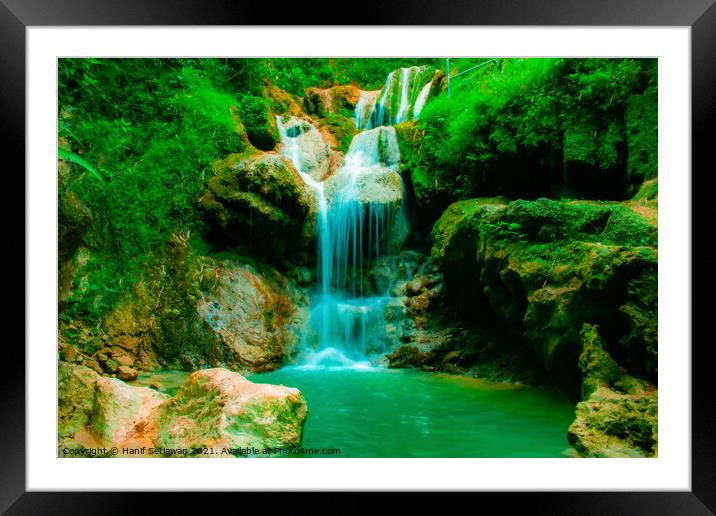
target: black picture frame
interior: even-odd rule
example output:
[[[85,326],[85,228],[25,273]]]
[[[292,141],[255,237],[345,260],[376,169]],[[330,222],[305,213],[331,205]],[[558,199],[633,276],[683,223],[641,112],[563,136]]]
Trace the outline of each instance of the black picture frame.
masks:
[[[406,0],[393,2],[363,2],[355,14],[343,19],[355,25],[406,25],[689,26],[692,38],[692,167],[705,166],[711,141],[706,130],[711,127],[716,104],[716,76],[713,72],[716,55],[716,0],[533,0],[429,1]],[[2,126],[9,129],[1,145],[22,159],[15,171],[24,169],[25,131],[25,31],[30,26],[177,25],[294,25],[341,24],[321,13],[337,13],[336,6],[312,5],[311,9],[276,8],[276,4],[217,0],[0,0],[0,99]],[[522,508],[538,514],[713,514],[716,509],[716,460],[712,437],[716,429],[708,355],[712,338],[692,344],[692,490],[688,492],[621,492],[477,494],[481,506],[486,502],[497,502],[503,512]],[[25,353],[16,343],[4,359],[12,361],[13,369],[1,375],[0,407],[3,417],[0,434],[3,451],[0,460],[0,510],[9,514],[119,514],[145,507],[149,494],[25,492]],[[286,496],[241,494],[231,496],[243,506],[248,501],[270,504],[272,511],[304,506],[305,497],[297,492]],[[352,493],[343,497],[339,513],[365,510],[374,505],[369,496]],[[190,501],[205,503],[204,497],[174,494],[162,496],[163,510],[187,509]],[[404,511],[424,504],[422,493],[414,493],[400,505]],[[323,497],[321,507],[335,507],[331,498]],[[462,494],[452,494],[458,497],[451,505],[464,503]],[[216,502],[218,493],[212,495],[212,505]],[[26,277],[33,272],[25,268]]]

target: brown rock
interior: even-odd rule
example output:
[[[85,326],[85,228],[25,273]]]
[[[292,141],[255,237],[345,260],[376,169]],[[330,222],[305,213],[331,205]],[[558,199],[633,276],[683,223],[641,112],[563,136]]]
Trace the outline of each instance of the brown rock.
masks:
[[[298,389],[281,386],[252,383],[239,374],[222,368],[216,368],[199,371],[192,374],[176,396],[163,405],[158,413],[162,430],[159,436],[159,446],[170,448],[184,448],[211,447],[215,449],[230,448],[292,448],[300,445],[307,413],[305,400]]]
[[[129,386],[120,380],[103,377],[99,377],[96,382],[95,408],[93,413],[91,426],[94,434],[104,443],[120,447],[127,446],[135,447],[140,446],[152,446],[156,442],[159,429],[156,417],[157,408],[169,397],[154,390],[144,387]]]
[[[77,351],[74,346],[68,345],[63,348],[60,352],[60,357],[65,361],[70,362],[74,362],[77,355]]]
[[[128,355],[120,351],[113,351],[112,355],[112,359],[117,362],[121,366],[132,366],[135,360],[134,357]]]
[[[118,367],[117,372],[118,378],[125,381],[129,381],[133,380],[137,378],[139,373],[131,367],[125,366],[123,365]]]
[[[112,344],[116,346],[120,347],[129,351],[135,351],[139,342],[139,340],[135,337],[130,336],[126,335],[121,335],[113,338]]]
[[[84,362],[84,365],[97,373],[101,375],[105,373],[104,372],[97,361],[93,359],[91,359]]]

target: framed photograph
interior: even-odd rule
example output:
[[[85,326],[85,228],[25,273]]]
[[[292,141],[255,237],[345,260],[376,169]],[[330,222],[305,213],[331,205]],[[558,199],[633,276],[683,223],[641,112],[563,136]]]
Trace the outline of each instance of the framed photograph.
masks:
[[[705,155],[705,130],[713,100],[714,2],[551,3],[538,11],[515,2],[489,2],[478,7],[425,5],[408,13],[384,5],[378,20],[364,11],[347,27],[276,16],[268,6],[251,6],[250,14],[223,2],[151,3],[139,11],[130,4],[1,0],[3,71],[0,90],[9,149],[26,150],[26,347],[14,374],[5,376],[7,426],[1,507],[17,514],[67,510],[92,498],[118,499],[107,491],[530,491],[506,502],[561,512],[703,514],[713,511],[713,451],[707,434],[713,423],[703,383],[707,361],[691,337],[691,178],[694,159]]]

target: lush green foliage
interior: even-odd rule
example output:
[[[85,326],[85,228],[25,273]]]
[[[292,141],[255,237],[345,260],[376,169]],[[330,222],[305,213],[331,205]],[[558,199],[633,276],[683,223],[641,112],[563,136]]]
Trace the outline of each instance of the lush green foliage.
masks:
[[[584,158],[612,167],[619,157],[615,153],[623,136],[618,126],[601,120],[623,119],[624,107],[630,95],[642,93],[648,85],[656,81],[656,61],[627,59],[504,59],[482,67],[455,80],[459,87],[453,88],[451,97],[444,93],[427,104],[421,115],[420,128],[425,131],[420,161],[415,168],[414,177],[437,195],[443,195],[451,200],[498,192],[480,189],[494,170],[520,166],[513,160],[528,158],[532,174],[544,174],[544,168],[560,169],[563,144],[569,144],[575,153],[580,150],[578,138],[585,137]],[[596,124],[589,135],[569,131],[572,126],[590,127]],[[601,145],[593,151],[590,146],[595,140],[595,130],[599,131]],[[511,179],[503,174],[502,183],[508,183]],[[519,180],[525,183],[530,179],[520,176]]]
[[[85,268],[89,278],[84,289],[75,290],[69,304],[80,302],[79,311],[97,314],[110,305],[123,286],[132,285],[153,253],[161,252],[169,236],[192,225],[194,203],[203,191],[205,181],[211,175],[212,159],[227,153],[241,151],[244,146],[231,110],[236,101],[231,95],[221,92],[212,81],[211,62],[169,62],[157,60],[60,60],[60,157],[80,164],[83,168],[74,168],[67,184],[91,210],[96,219],[92,236],[98,248]]]

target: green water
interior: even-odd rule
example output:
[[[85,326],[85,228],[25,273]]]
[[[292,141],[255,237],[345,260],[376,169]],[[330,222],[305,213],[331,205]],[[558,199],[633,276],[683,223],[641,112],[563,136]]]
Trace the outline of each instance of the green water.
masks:
[[[307,448],[340,448],[340,457],[445,457],[564,457],[570,448],[565,434],[574,416],[574,406],[556,391],[509,384],[497,384],[467,377],[390,369],[367,369],[310,370],[289,367],[270,373],[250,376],[252,382],[286,385],[300,389],[306,399],[309,411],[302,447]],[[186,378],[186,373],[169,372],[156,374],[139,380],[146,385],[153,381],[163,386],[172,395]]]

